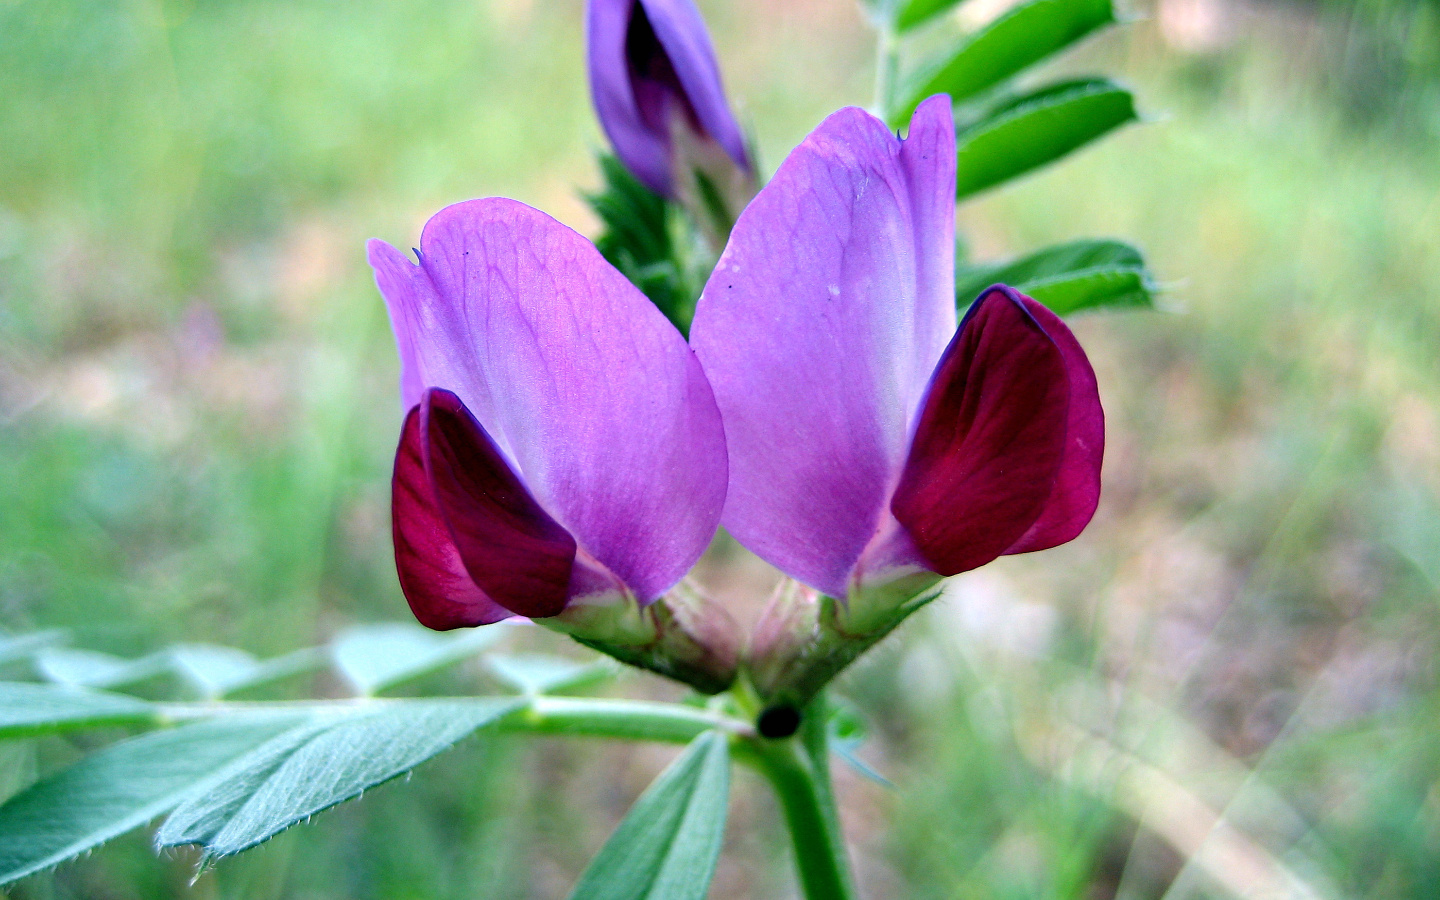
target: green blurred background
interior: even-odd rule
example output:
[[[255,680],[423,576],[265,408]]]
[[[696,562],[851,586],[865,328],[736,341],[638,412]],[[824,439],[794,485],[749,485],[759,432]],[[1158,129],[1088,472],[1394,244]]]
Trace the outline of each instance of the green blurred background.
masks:
[[[1109,418],[1105,497],[1095,524],[1073,545],[959,577],[952,592],[844,679],[840,688],[871,724],[859,756],[895,782],[891,789],[839,768],[843,813],[867,898],[1440,898],[1440,377],[1440,5],[1433,1],[1253,5],[1232,0],[1145,0],[1139,21],[1090,42],[1064,70],[1118,72],[1153,119],[959,213],[974,258],[1002,257],[1073,237],[1121,236],[1145,248],[1166,290],[1163,311],[1081,316],[1072,321],[1096,365]],[[584,85],[580,0],[0,0],[0,625],[13,632],[66,627],[77,646],[136,656],[181,639],[231,644],[265,656],[317,643],[351,622],[407,618],[389,554],[388,474],[399,418],[394,350],[362,250],[371,235],[408,247],[426,216],[451,201],[492,194],[512,195],[593,232],[577,189],[594,188],[600,139]],[[154,857],[142,833],[12,889],[13,898],[559,898],[671,749],[494,737],[470,741],[417,772],[197,878],[194,856]],[[871,35],[848,0],[706,0],[728,87],[770,170],[829,110],[869,100]],[[793,897],[783,836],[764,786],[742,774],[713,898]],[[75,746],[53,738],[0,745],[0,796],[75,755]],[[732,549],[705,567],[717,590],[739,598],[764,590],[768,572]],[[648,676],[632,675],[618,691],[674,696]],[[959,18],[986,20],[1004,3],[969,0]]]

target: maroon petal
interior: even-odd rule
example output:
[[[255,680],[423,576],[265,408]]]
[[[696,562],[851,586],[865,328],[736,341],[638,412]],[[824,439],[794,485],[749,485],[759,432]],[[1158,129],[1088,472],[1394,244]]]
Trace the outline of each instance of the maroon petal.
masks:
[[[907,529],[925,560],[938,574],[951,575],[981,566],[1021,543],[1045,514],[1065,460],[1072,391],[1065,353],[1042,325],[1024,296],[998,285],[986,291],[972,307],[937,366],[918,421],[906,465],[891,503],[892,514]]]
[[[489,598],[470,577],[436,504],[425,466],[420,422],[421,407],[417,405],[406,415],[397,452],[392,483],[392,532],[397,570],[402,590],[417,620],[426,627],[443,630],[494,623],[513,614]]]
[[[425,536],[423,519],[416,528],[403,521],[399,502],[401,461],[411,452],[423,461],[430,502],[425,511],[444,525],[447,541],[437,541],[429,552],[408,540],[413,554],[427,557],[428,568],[413,567],[412,575],[439,573],[454,576],[457,557],[474,587],[489,603],[512,613],[535,618],[555,615],[565,608],[576,551],[575,539],[538,505],[484,430],[453,393],[432,387],[407,420],[397,467],[395,508],[397,563],[404,569],[400,551],[401,534]],[[420,621],[438,618],[455,626],[482,622],[456,620],[456,611],[479,610],[472,595],[464,591],[447,597],[444,592],[455,588],[453,580],[414,578],[414,594],[402,574],[402,585]],[[430,603],[423,615],[418,606]]]
[[[1054,341],[1064,359],[1070,391],[1066,437],[1062,460],[1054,488],[1039,519],[1005,554],[1014,554],[1042,550],[1068,542],[1078,536],[1089,523],[1098,505],[1104,444],[1104,419],[1095,373],[1083,349],[1061,318],[1035,300],[1023,297],[1026,308]]]
[[[433,387],[422,400],[421,433],[427,452],[427,468],[438,505],[472,580],[497,603],[515,613],[532,618],[556,615],[565,608],[577,546],[572,535],[539,506],[488,434],[454,393]]]

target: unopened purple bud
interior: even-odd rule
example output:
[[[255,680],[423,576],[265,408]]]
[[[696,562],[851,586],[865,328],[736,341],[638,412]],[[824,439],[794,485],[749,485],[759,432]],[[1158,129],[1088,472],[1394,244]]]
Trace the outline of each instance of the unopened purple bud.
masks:
[[[742,205],[753,192],[753,168],[742,132],[727,102],[714,53],[700,13],[691,0],[590,0],[587,12],[588,66],[594,105],[601,124],[619,159],[641,182],[660,195],[677,200],[694,199],[711,206],[717,196],[729,206],[736,200]],[[731,221],[739,209],[728,209]]]

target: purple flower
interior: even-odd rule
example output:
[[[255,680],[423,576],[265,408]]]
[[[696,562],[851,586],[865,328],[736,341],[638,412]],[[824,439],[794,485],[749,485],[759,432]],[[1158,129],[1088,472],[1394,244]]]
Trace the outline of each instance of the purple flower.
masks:
[[[911,575],[953,575],[1003,555],[1042,549],[1073,539],[1089,522],[1098,501],[1104,423],[1093,371],[1073,335],[1058,317],[1033,300],[999,284],[982,293],[957,329],[954,290],[955,131],[948,98],[938,96],[921,104],[902,142],[877,119],[855,108],[830,115],[789,157],[741,215],[699,302],[690,336],[721,410],[729,453],[729,487],[722,524],[742,543],[790,576],[833,597],[846,598]]]
[[[748,174],[752,169],[741,130],[728,107],[715,58],[701,15],[691,0],[589,0],[587,15],[589,77],[597,115],[620,160],[643,183],[661,196],[677,197],[676,175],[682,163],[710,168],[708,148],[717,146],[740,172]],[[677,159],[677,142],[693,145],[685,149],[696,159]]]
[[[726,456],[720,418],[709,386],[693,353],[663,315],[579,234],[533,208],[500,198],[451,205],[428,221],[415,265],[387,243],[371,240],[368,253],[399,344],[405,417],[393,478],[393,533],[399,581],[418,620],[437,630],[491,623],[510,616],[549,617],[580,606],[649,605],[674,585],[697,560],[714,534],[725,496]]]

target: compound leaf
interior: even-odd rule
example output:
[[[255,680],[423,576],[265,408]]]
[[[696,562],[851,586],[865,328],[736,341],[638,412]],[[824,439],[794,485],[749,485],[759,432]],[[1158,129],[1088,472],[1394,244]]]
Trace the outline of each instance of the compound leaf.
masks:
[[[967,39],[960,47],[942,61],[925,68],[905,92],[906,101],[898,107],[892,117],[892,124],[900,125],[908,121],[916,106],[925,98],[938,93],[947,93],[955,103],[964,102],[1001,83],[1116,21],[1112,0],[1032,0],[1010,10]]]
[[[0,805],[0,884],[8,883],[74,857],[167,812],[233,760],[299,723],[295,713],[234,716],[200,722],[123,741],[91,754],[69,768],[39,782]]]
[[[479,699],[475,700],[397,701],[344,713],[336,720],[318,719],[305,729],[282,735],[235,762],[208,789],[189,798],[158,831],[156,841],[160,845],[200,843],[207,858],[228,856],[249,849],[310,816],[360,795],[363,791],[403,774],[446,749],[465,736],[523,706],[523,700]]]

